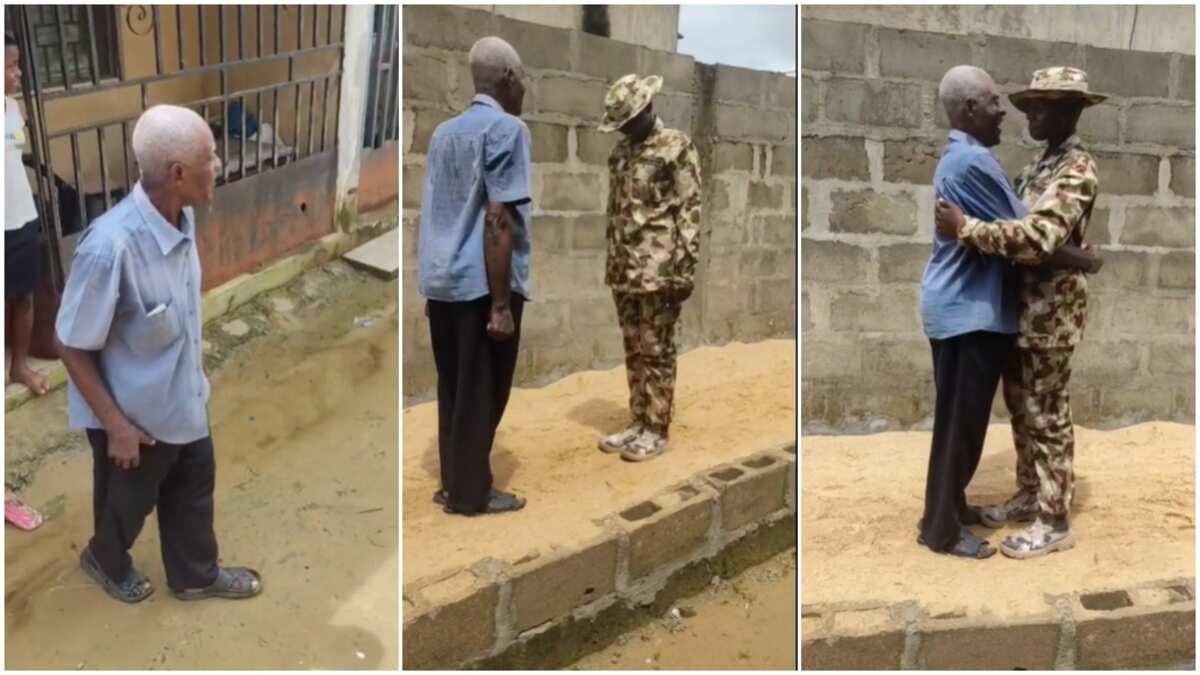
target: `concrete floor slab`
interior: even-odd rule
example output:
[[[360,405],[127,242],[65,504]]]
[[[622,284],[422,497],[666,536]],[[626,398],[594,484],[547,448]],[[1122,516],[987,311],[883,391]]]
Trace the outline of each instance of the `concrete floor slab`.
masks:
[[[386,279],[395,279],[399,274],[400,256],[399,228],[394,228],[345,254],[344,259],[351,264]]]

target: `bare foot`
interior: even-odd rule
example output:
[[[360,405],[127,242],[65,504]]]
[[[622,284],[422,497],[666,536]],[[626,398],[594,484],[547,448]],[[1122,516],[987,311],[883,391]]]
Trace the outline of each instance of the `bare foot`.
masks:
[[[11,381],[18,382],[24,384],[37,396],[41,396],[47,393],[48,389],[48,381],[45,376],[33,370],[27,366],[18,367],[14,366],[10,377]]]

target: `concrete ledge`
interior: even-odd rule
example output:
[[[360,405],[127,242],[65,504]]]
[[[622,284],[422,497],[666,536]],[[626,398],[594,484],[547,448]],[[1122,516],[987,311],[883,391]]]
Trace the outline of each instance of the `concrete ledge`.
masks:
[[[789,505],[786,481],[795,474],[795,442],[786,446],[758,451],[736,462],[710,467],[646,500],[631,504],[601,520],[603,533],[592,540],[531,555],[511,565],[482,560],[469,571],[445,580],[420,580],[405,589],[404,669],[521,669],[561,667],[612,642],[632,628],[661,617],[674,602],[704,590],[716,575],[727,578],[796,545],[795,508]],[[709,478],[714,472],[730,478]]]
[[[965,610],[931,617],[915,603],[887,606],[870,604],[801,606],[801,669],[831,670],[854,669],[927,669],[984,670],[1110,669],[1141,668],[1177,663],[1195,656],[1195,578],[1166,580],[1130,589],[1101,589],[1045,599],[1047,608],[1040,614],[1011,618],[966,616]]]

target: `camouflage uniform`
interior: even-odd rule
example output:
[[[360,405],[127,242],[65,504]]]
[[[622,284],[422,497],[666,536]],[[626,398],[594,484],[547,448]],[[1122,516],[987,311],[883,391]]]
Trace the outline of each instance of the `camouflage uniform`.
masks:
[[[1032,502],[1034,494],[1041,514],[1053,518],[1066,517],[1072,500],[1074,440],[1069,398],[1070,358],[1084,331],[1087,303],[1087,283],[1084,272],[1040,266],[1064,242],[1082,243],[1098,188],[1094,159],[1074,135],[1024,168],[1014,183],[1018,195],[1031,210],[1022,220],[985,222],[966,216],[958,239],[981,252],[1008,257],[1023,265],[1016,271],[1021,277],[1018,338],[1014,358],[1003,374],[1003,393],[1010,414],[1017,455],[1017,479],[1019,490]]]
[[[612,290],[623,335],[632,414],[635,424],[666,437],[671,420],[676,369],[675,328],[681,309],[676,293],[692,289],[698,256],[701,198],[698,154],[690,138],[681,131],[666,128],[657,118],[652,131],[641,143],[633,144],[627,136],[618,141],[609,158],[609,191],[605,282]],[[609,110],[619,109],[623,101],[639,94],[637,76],[627,76],[617,81],[605,100]]]

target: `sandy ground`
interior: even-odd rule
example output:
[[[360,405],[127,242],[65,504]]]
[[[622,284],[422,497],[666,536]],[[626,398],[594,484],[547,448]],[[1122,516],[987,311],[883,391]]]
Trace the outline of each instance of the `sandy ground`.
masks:
[[[998,555],[980,562],[935,554],[915,543],[917,521],[921,515],[930,436],[927,432],[882,433],[873,436],[801,437],[802,603],[921,601],[931,614],[956,611],[1005,617],[1045,611],[1043,595],[1109,588],[1126,588],[1140,583],[1195,575],[1194,426],[1170,423],[1148,423],[1108,432],[1076,428],[1076,492],[1072,523],[1079,542],[1073,550],[1021,562]],[[1001,501],[1014,490],[1014,457],[1009,427],[992,424],[978,472],[967,492],[970,503]],[[1018,526],[997,530],[977,529],[996,545]]]
[[[569,670],[796,670],[796,553],[794,549],[745,571],[732,580],[720,581],[701,594],[681,602],[664,618],[621,637],[618,642],[575,663]]]
[[[212,378],[211,420],[217,454],[216,525],[223,562],[257,567],[264,576],[265,593],[249,601],[210,600],[185,604],[169,596],[158,550],[157,525],[152,515],[132,552],[135,564],[156,584],[156,594],[136,607],[113,602],[78,569],[78,551],[91,534],[91,455],[78,435],[66,431],[65,396],[61,391],[7,415],[8,481],[25,485],[21,495],[50,516],[45,526],[30,534],[6,528],[6,668],[93,669],[353,669],[398,667],[397,504],[398,347],[397,286],[352,272],[339,263],[337,275],[322,270],[306,274],[337,278],[316,284],[316,297],[292,294],[296,310],[272,313],[268,299],[238,310],[254,325],[270,322],[274,329],[233,352]],[[51,452],[39,463],[28,459],[35,446]],[[371,326],[356,327],[355,318],[371,317]]]
[[[471,518],[447,515],[430,500],[439,485],[435,402],[404,409],[403,523],[405,584],[457,571],[485,557],[512,562],[530,553],[592,538],[600,531],[595,521],[653,495],[703,469],[795,438],[795,341],[777,340],[756,343],[699,348],[680,358],[671,450],[646,464],[629,463],[597,450],[598,437],[620,429],[628,422],[627,389],[624,368],[577,373],[540,389],[514,390],[493,450],[492,465],[497,487],[513,490],[530,501],[519,513]]]

